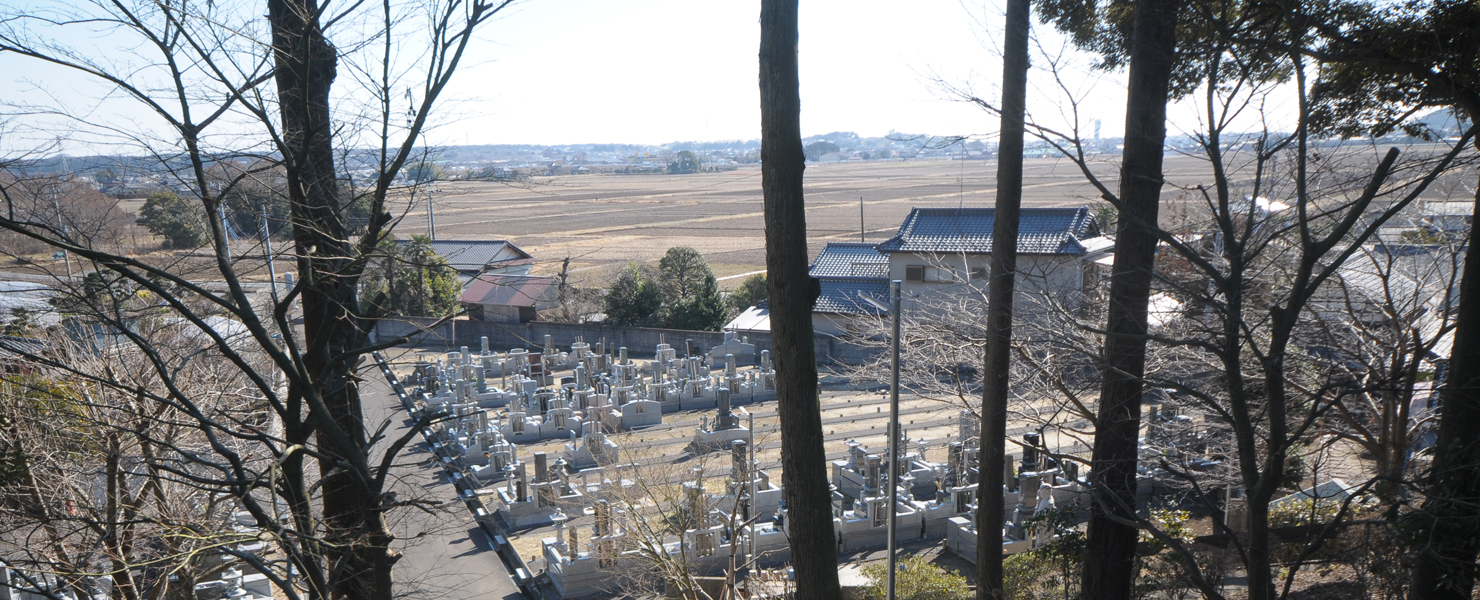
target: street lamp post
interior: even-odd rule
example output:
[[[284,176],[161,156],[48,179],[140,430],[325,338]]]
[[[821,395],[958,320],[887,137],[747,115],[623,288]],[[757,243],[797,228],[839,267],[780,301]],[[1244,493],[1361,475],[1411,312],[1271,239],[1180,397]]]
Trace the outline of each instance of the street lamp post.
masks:
[[[888,453],[889,457],[887,524],[887,552],[886,600],[895,600],[897,560],[896,549],[896,523],[899,469],[898,463],[900,430],[899,415],[901,309],[901,280],[892,280],[890,286],[890,303],[888,308],[867,296],[859,295],[867,302],[880,310],[887,311],[891,319],[891,375]]]

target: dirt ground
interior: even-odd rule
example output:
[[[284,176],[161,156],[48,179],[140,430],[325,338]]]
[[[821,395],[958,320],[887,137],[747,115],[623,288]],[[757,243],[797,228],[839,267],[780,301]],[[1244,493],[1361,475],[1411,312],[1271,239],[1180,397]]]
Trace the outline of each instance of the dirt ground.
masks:
[[[537,178],[516,184],[451,182],[438,184],[434,199],[438,239],[507,239],[537,257],[536,273],[555,273],[568,256],[575,282],[604,281],[613,266],[632,261],[657,261],[670,246],[690,245],[705,255],[723,284],[764,268],[764,234],[760,171],[754,166],[735,171],[686,175],[585,175]],[[860,199],[865,240],[877,242],[892,236],[912,207],[945,206],[986,207],[994,202],[996,161],[911,160],[807,165],[806,178],[810,259],[828,242],[860,240]],[[1071,163],[1054,159],[1029,159],[1026,164],[1024,202],[1028,206],[1081,206],[1097,202],[1097,195]],[[1183,158],[1168,157],[1168,178],[1195,179],[1202,170],[1202,163]],[[417,205],[407,215],[399,230],[404,235],[426,232],[424,205]],[[1113,177],[1114,165],[1106,163],[1101,170]]]

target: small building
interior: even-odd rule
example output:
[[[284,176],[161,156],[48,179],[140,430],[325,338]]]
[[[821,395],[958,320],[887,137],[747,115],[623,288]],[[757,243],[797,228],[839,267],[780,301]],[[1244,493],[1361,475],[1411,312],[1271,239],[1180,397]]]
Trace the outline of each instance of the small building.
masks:
[[[539,309],[550,303],[557,283],[557,278],[521,275],[481,274],[471,280],[458,300],[472,320],[509,323],[523,323],[535,321]]]
[[[511,275],[527,275],[534,263],[533,256],[507,241],[501,240],[436,240],[429,243],[433,252],[445,259],[458,273],[462,282],[466,287],[474,278],[484,274]]]
[[[878,252],[874,244],[857,242],[829,242],[818,255],[809,268],[809,274],[819,280],[821,292],[813,310],[813,327],[815,333],[838,336],[859,332],[858,318],[877,318],[883,313],[863,297],[867,296],[886,306],[888,301],[888,257]],[[769,331],[769,310],[763,301],[759,306],[751,307],[725,325],[724,330],[733,332]]]

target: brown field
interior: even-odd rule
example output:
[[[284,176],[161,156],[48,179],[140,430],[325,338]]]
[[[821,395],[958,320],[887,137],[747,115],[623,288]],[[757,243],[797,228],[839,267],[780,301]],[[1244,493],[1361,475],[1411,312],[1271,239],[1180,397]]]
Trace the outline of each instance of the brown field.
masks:
[[[593,283],[605,278],[612,266],[632,261],[656,261],[670,246],[689,245],[701,250],[721,279],[764,269],[764,237],[760,170],[754,166],[735,171],[689,175],[585,175],[537,178],[518,184],[444,182],[436,199],[437,234],[440,239],[508,239],[538,258],[537,273],[555,273],[564,259],[570,256],[575,280]],[[810,164],[805,172],[811,255],[828,242],[859,240],[859,199],[863,200],[865,239],[878,242],[892,235],[913,206],[991,206],[994,201],[996,161],[919,160]],[[1078,206],[1097,202],[1094,190],[1070,162],[1056,159],[1028,159],[1025,169],[1025,206]],[[1186,179],[1201,172],[1202,162],[1168,157],[1168,176]],[[403,235],[425,232],[424,212],[418,206],[398,228]],[[1113,179],[1115,164],[1103,162],[1097,170]]]

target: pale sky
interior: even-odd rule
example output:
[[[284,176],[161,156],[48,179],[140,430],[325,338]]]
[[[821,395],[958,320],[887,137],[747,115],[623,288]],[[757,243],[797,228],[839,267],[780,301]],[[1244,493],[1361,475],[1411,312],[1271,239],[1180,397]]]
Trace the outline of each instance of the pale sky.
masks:
[[[759,2],[668,0],[534,0],[521,4],[487,29],[474,54],[480,61],[459,75],[451,94],[470,101],[457,103],[455,121],[438,129],[431,137],[443,143],[527,143],[550,144],[593,142],[654,143],[681,141],[759,138],[758,82]],[[995,131],[996,119],[977,108],[952,100],[931,80],[934,75],[995,98],[1001,63],[995,52],[997,33],[984,31],[981,22],[1000,30],[1002,17],[996,4],[933,0],[905,3],[876,0],[801,0],[800,59],[803,136],[842,130],[877,137],[892,131],[946,135],[981,134]],[[1096,101],[1084,110],[1086,119],[1102,118],[1104,135],[1118,135],[1124,96],[1117,75],[1094,86]]]
[[[487,144],[660,143],[759,138],[758,0],[522,0],[484,26],[438,109],[426,139],[434,145]],[[981,109],[953,99],[935,78],[996,102],[1001,63],[997,48],[1003,17],[997,0],[920,0],[909,4],[876,0],[801,0],[800,49],[803,136],[849,130],[868,137],[892,132],[991,138],[998,120]],[[1034,70],[1030,75],[1029,118],[1064,130],[1071,124],[1075,99],[1083,137],[1091,136],[1093,120],[1102,120],[1102,136],[1118,137],[1123,129],[1124,73],[1090,72],[1087,58],[1069,52],[1060,71],[1067,90],[1057,88],[1042,52],[1064,52],[1062,38],[1035,20]],[[129,132],[159,131],[157,117],[71,73],[12,55],[0,55],[0,80],[10,85],[0,93],[0,102],[69,106],[71,111]],[[130,64],[135,42],[118,42],[107,29],[67,31],[67,41],[87,53]],[[20,147],[46,137],[67,137],[62,127],[34,114],[11,120],[31,123],[30,130],[5,140],[0,130],[0,149]],[[1196,126],[1198,119],[1191,103],[1170,109],[1172,135]],[[76,134],[62,151],[110,153],[105,143],[80,142]],[[54,6],[58,0],[0,0],[0,12],[25,12],[22,1]],[[351,69],[341,66],[339,93],[356,95]],[[343,45],[353,44],[355,32],[340,29],[330,37]],[[232,139],[228,129],[225,146],[254,142]],[[132,153],[127,138],[115,152]],[[400,31],[406,42],[417,32]]]

